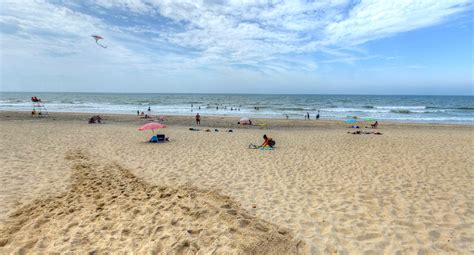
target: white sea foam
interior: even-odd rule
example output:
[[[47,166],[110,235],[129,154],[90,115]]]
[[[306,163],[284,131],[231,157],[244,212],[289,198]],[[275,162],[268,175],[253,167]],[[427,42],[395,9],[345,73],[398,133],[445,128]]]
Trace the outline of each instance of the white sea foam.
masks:
[[[374,108],[379,109],[396,110],[419,110],[426,109],[426,106],[374,106]]]
[[[381,96],[287,95],[252,95],[158,94],[104,94],[82,93],[0,93],[0,110],[31,111],[32,107],[31,96],[37,96],[42,98],[48,111],[55,112],[115,113],[120,114],[136,114],[137,110],[147,113],[147,109],[150,105],[152,115],[176,115],[191,116],[199,112],[202,116],[213,115],[243,117],[258,117],[283,118],[287,115],[292,119],[302,119],[308,111],[313,120],[318,111],[322,119],[343,119],[356,116],[361,118],[369,117],[381,120],[420,122],[464,123],[474,124],[473,97],[439,97],[417,96],[409,97]]]

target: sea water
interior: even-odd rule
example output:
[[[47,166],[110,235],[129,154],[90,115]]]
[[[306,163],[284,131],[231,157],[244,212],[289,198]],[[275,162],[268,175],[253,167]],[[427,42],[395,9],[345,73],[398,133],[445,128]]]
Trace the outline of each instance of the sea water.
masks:
[[[30,97],[35,96],[41,99],[49,112],[113,113],[120,114],[137,114],[137,111],[148,114],[148,107],[150,107],[152,115],[194,115],[198,113],[203,116],[209,115],[222,116],[278,118],[303,119],[305,114],[309,113],[312,120],[319,111],[320,119],[333,119],[342,120],[353,117],[402,122],[469,124],[474,124],[474,96],[412,96],[380,95],[273,95],[251,94],[157,94],[151,93],[143,94],[109,93],[51,93],[19,92],[0,92],[0,111],[31,111],[33,107]]]

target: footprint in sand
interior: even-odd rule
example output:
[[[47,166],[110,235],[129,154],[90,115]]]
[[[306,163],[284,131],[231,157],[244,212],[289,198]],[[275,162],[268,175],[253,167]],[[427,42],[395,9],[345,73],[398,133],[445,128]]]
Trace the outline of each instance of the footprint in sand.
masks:
[[[356,237],[356,240],[361,241],[366,241],[374,239],[381,237],[381,235],[377,233],[365,233],[367,234],[360,235]]]
[[[65,194],[51,198],[39,199],[15,211],[0,228],[0,254],[25,253],[89,253],[145,253],[156,252],[166,254],[190,254],[198,252],[204,254],[216,253],[259,254],[291,254],[304,253],[306,247],[303,242],[295,240],[288,231],[250,215],[229,198],[210,191],[203,191],[192,188],[175,188],[152,186],[134,175],[128,170],[118,164],[95,158],[82,150],[67,152],[66,158],[72,162],[71,187]]]

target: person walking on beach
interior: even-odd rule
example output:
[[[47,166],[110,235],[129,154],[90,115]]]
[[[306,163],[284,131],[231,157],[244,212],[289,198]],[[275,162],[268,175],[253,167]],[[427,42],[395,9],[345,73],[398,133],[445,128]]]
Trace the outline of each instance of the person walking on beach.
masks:
[[[200,120],[201,118],[198,112],[195,117],[196,122],[196,126],[197,124],[199,127],[200,124]]]
[[[310,119],[310,115],[308,111],[307,114],[307,116],[306,114],[308,121]]]
[[[316,116],[316,120],[318,120],[320,117],[320,111],[318,109],[318,112]]]

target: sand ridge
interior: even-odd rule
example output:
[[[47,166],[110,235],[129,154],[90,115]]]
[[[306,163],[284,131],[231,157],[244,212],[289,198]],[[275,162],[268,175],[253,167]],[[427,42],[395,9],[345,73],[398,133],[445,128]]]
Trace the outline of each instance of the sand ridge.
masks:
[[[71,188],[66,192],[50,198],[39,199],[15,211],[0,230],[0,253],[59,252],[99,253],[108,252],[145,252],[165,254],[294,254],[303,253],[305,248],[304,242],[295,240],[288,231],[250,215],[229,198],[210,191],[204,191],[191,188],[174,188],[150,185],[116,162],[108,162],[104,159],[93,157],[85,150],[76,149],[66,153],[66,159],[72,162]]]

